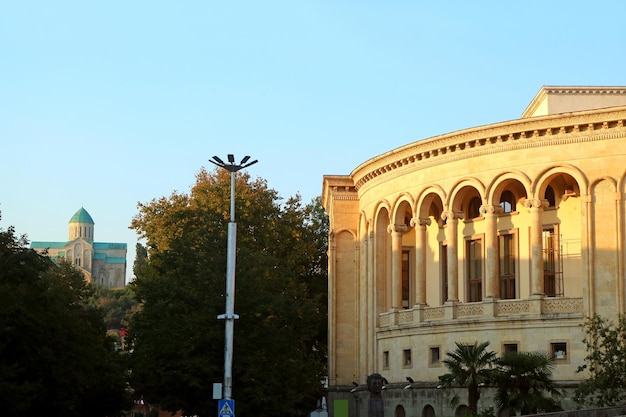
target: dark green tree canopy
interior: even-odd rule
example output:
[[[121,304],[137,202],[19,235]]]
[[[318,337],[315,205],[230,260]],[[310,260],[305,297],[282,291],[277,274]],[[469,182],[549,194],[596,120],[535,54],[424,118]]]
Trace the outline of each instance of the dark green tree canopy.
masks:
[[[440,376],[441,385],[445,388],[457,386],[466,387],[468,392],[468,407],[471,414],[475,416],[478,414],[478,401],[480,397],[480,388],[492,379],[492,366],[496,358],[495,352],[487,350],[490,342],[484,342],[480,343],[476,342],[472,344],[456,342],[456,349],[447,353],[447,358],[442,361],[448,369],[448,373]],[[458,402],[458,397],[454,397],[451,402],[455,403]]]
[[[120,329],[128,326],[128,321],[130,317],[137,309],[137,303],[135,295],[130,287],[118,288],[98,287],[94,289],[93,294],[89,299],[89,305],[99,310],[106,326],[107,330],[114,332],[119,334]]]
[[[535,414],[539,412],[550,412],[562,410],[559,404],[560,393],[556,388],[552,379],[552,375],[555,367],[553,358],[547,352],[508,352],[496,361],[496,371],[493,375],[493,382],[497,390],[495,399],[497,407],[514,409],[519,415]]]
[[[239,415],[282,416],[304,414],[314,409],[317,398],[322,395],[320,381],[324,373],[326,348],[327,250],[328,222],[319,200],[303,206],[298,195],[282,203],[277,193],[261,179],[253,180],[244,172],[236,173],[235,204],[237,240],[235,311],[240,317],[235,323],[233,374],[233,394]],[[133,387],[149,401],[169,410],[182,410],[187,414],[214,415],[218,404],[212,400],[212,384],[223,380],[224,348],[224,322],[216,317],[225,312],[225,292],[227,228],[230,217],[230,173],[221,170],[211,172],[201,169],[189,194],[177,193],[139,205],[139,212],[130,225],[146,242],[146,252],[135,266],[134,290],[141,303],[141,311],[132,318],[130,334],[133,339]]]
[[[49,415],[78,416],[112,416],[129,407],[126,392],[126,374],[119,356],[113,349],[113,343],[106,335],[106,329],[97,311],[87,306],[90,290],[81,272],[67,263],[55,264],[48,257],[40,255],[27,247],[27,237],[16,237],[13,227],[6,231],[0,230],[0,402],[3,414],[19,417]]]
[[[518,414],[524,415],[540,412],[550,412],[560,410],[559,398],[561,394],[555,387],[552,377],[554,366],[553,358],[544,352],[507,352],[499,359],[494,352],[487,350],[489,342],[476,343],[470,344],[457,342],[455,350],[447,353],[447,358],[443,361],[449,372],[440,376],[441,388],[456,387],[466,387],[468,392],[468,407],[471,415],[478,415],[478,403],[481,387],[493,386],[496,390],[495,401],[498,408],[515,410]],[[452,404],[460,402],[458,396],[453,396]]]

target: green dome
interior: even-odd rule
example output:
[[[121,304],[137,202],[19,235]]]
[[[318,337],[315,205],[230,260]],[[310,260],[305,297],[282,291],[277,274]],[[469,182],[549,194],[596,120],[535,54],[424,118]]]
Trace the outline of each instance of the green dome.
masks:
[[[95,224],[92,218],[88,212],[83,208],[81,207],[72,217],[69,222],[70,223],[86,223]]]

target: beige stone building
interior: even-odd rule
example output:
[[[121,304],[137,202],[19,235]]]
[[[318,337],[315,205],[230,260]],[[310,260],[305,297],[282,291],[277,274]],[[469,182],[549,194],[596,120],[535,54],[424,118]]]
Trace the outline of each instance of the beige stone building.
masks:
[[[89,213],[82,206],[72,217],[69,222],[68,241],[54,242],[31,241],[31,248],[41,253],[46,252],[50,257],[64,259],[81,268],[86,280],[100,287],[121,288],[125,287],[127,243],[116,243],[94,242],[94,228],[95,224]]]
[[[574,385],[585,376],[576,372],[585,355],[581,325],[585,317],[596,313],[611,319],[625,312],[626,156],[626,87],[543,87],[519,119],[471,128],[414,142],[363,162],[347,176],[324,176],[323,204],[330,218],[329,267],[329,414],[336,400],[349,401],[350,416],[367,416],[367,402],[363,386],[368,375],[377,372],[389,380],[385,394],[385,416],[451,416],[463,412],[463,392],[460,408],[452,409],[445,394],[435,388],[439,376],[447,372],[441,361],[457,342],[490,341],[490,348],[498,353],[509,350],[550,352],[556,359],[555,379],[564,385]],[[490,407],[488,394],[483,396],[479,408]],[[407,385],[408,376],[417,382]]]

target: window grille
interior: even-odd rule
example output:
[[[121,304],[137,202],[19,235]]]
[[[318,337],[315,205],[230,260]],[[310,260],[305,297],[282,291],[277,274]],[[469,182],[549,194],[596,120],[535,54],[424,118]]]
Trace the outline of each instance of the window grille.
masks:
[[[543,243],[543,258],[544,280],[544,293],[549,297],[561,297],[564,295],[563,270],[563,260],[561,255],[562,249],[560,235],[555,232],[554,228],[544,228],[542,233]]]

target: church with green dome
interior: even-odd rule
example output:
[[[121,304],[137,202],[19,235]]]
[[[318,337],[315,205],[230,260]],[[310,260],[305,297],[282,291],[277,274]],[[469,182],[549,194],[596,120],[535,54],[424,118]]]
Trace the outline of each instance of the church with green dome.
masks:
[[[46,252],[51,258],[67,260],[82,270],[87,281],[100,287],[121,288],[125,286],[127,243],[94,242],[94,222],[90,214],[82,207],[69,219],[69,233],[67,241],[59,242],[48,242],[32,241],[30,247],[41,253]]]

